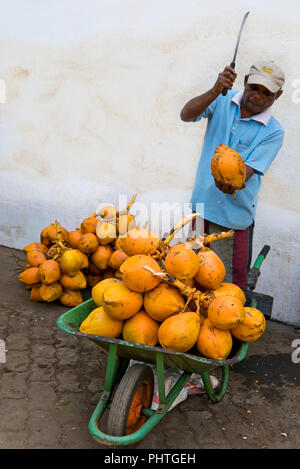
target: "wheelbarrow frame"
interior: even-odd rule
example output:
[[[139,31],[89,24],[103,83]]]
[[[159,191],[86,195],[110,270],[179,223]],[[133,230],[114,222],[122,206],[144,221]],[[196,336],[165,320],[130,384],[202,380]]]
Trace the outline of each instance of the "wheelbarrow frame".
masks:
[[[229,378],[229,366],[243,360],[247,352],[248,343],[237,341],[235,355],[225,360],[216,360],[207,358],[189,353],[183,353],[164,349],[160,347],[153,347],[121,340],[87,334],[79,331],[80,324],[97,305],[91,298],[80,305],[66,312],[58,318],[57,325],[62,330],[78,337],[85,337],[107,351],[108,355],[105,376],[104,387],[97,405],[90,419],[88,427],[91,436],[99,443],[112,446],[123,446],[136,443],[145,437],[165,415],[193,373],[201,375],[206,393],[209,399],[216,403],[222,400],[227,390]],[[157,410],[142,408],[142,415],[147,417],[146,422],[134,433],[122,436],[109,435],[100,430],[98,423],[105,411],[110,407],[113,391],[119,383],[127,368],[131,359],[156,365],[159,404]],[[181,374],[169,393],[165,394],[165,368],[181,371]],[[209,373],[216,368],[221,368],[222,376],[218,389],[214,390],[211,383]]]

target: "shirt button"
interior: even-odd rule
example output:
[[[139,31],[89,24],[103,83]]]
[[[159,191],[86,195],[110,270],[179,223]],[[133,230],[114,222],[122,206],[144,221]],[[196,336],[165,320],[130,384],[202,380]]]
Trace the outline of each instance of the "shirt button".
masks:
[[[232,127],[232,130],[235,130],[235,127]]]

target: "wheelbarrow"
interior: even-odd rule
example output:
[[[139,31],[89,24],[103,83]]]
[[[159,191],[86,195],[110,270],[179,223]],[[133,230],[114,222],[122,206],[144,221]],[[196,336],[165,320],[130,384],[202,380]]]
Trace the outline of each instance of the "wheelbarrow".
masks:
[[[97,307],[92,298],[79,305],[58,317],[57,324],[61,330],[79,337],[87,338],[108,352],[107,362],[104,385],[99,401],[90,419],[88,427],[91,436],[99,443],[114,447],[119,447],[135,444],[146,436],[163,418],[190,378],[193,373],[201,375],[206,394],[211,402],[217,403],[222,400],[227,390],[229,378],[229,366],[237,363],[245,358],[249,344],[233,339],[233,347],[228,359],[220,360],[211,359],[200,356],[196,348],[186,353],[129,342],[119,339],[115,339],[83,333],[79,329],[80,325],[93,309]],[[179,378],[166,396],[165,392],[165,372],[166,368],[180,371]],[[154,385],[154,377],[152,367],[146,364],[156,365],[159,404],[156,410],[151,409]],[[218,387],[214,389],[211,382],[209,373],[217,369],[221,369],[221,377]],[[109,409],[106,434],[99,427],[99,422],[106,409]],[[256,307],[256,301],[254,296],[251,301],[251,306]],[[129,366],[130,360],[143,362]],[[259,265],[264,260],[260,258]]]

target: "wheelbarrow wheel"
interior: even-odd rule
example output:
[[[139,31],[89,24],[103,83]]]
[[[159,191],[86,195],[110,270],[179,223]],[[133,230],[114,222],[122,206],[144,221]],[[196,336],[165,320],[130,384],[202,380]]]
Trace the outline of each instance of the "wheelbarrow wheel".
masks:
[[[154,378],[152,369],[145,365],[135,364],[130,366],[122,378],[116,390],[109,413],[107,424],[107,433],[114,436],[121,436],[133,433],[139,429],[147,419],[141,414],[142,407],[149,408],[152,402],[154,385]]]

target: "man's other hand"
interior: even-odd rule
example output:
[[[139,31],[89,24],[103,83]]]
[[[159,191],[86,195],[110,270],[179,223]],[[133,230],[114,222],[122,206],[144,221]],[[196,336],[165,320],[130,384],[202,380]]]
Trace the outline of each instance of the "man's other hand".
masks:
[[[236,185],[234,184],[230,184],[226,181],[221,181],[220,179],[216,179],[215,177],[215,184],[218,189],[227,194],[234,194],[234,192],[238,189]],[[244,183],[242,189],[246,187],[246,183]]]

